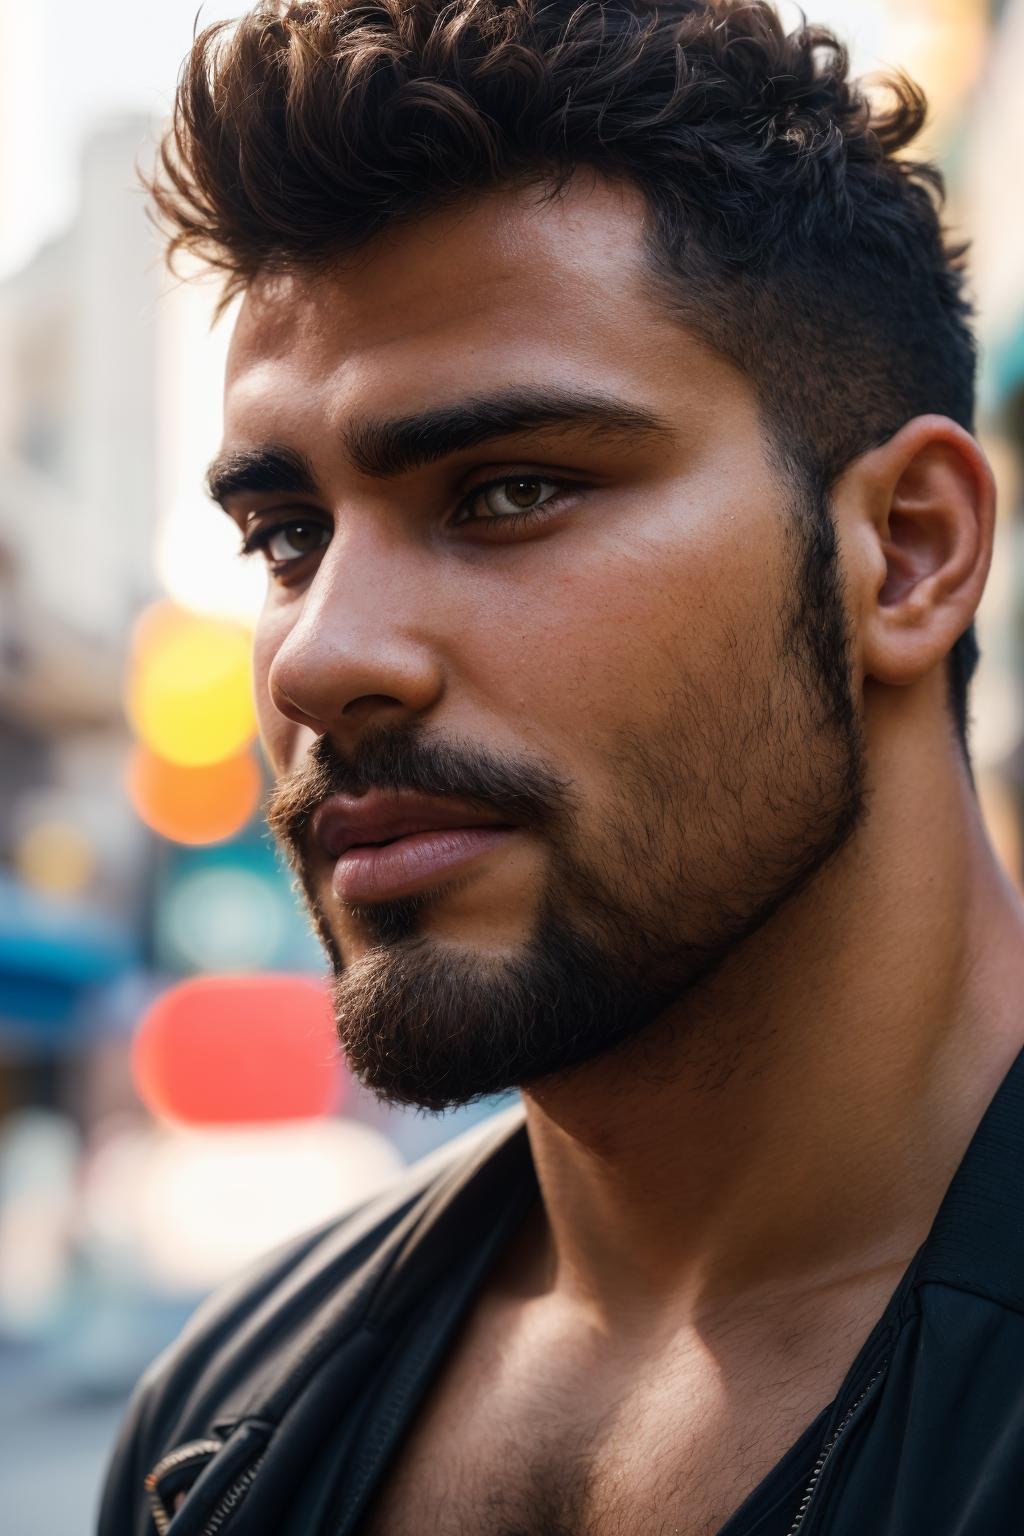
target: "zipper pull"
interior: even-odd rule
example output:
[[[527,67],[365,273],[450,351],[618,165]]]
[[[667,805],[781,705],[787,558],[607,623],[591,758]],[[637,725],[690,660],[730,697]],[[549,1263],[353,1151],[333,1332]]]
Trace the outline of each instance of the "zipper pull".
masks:
[[[185,1444],[166,1454],[144,1478],[144,1487],[157,1536],[165,1536],[171,1521],[184,1496],[205,1467],[222,1448],[223,1442],[211,1439],[200,1439]]]

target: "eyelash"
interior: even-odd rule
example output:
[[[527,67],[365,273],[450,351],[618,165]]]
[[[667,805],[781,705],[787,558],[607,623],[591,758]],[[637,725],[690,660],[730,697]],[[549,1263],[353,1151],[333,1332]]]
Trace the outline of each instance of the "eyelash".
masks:
[[[572,482],[538,474],[531,477],[557,487],[555,494],[540,506],[494,517],[470,519],[456,522],[454,526],[494,524],[513,532],[530,523],[539,521],[560,505],[564,494],[580,488]],[[244,536],[238,552],[241,557],[246,557],[261,551],[277,533],[296,525],[309,526],[314,519],[293,517],[261,528]],[[464,497],[455,509],[457,518],[487,492],[505,485],[510,481],[528,476],[512,474],[501,476],[478,485]],[[272,574],[281,573],[305,558],[305,553],[288,560],[268,563]]]

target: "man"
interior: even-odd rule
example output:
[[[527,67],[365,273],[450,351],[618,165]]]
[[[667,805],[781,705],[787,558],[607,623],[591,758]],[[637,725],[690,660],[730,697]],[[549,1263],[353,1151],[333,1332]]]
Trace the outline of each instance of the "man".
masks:
[[[177,248],[199,252],[243,295],[228,362],[224,442],[209,487],[269,569],[254,658],[261,737],[277,781],[267,812],[329,957],[339,1040],[353,1069],[381,1098],[436,1110],[519,1087],[519,1105],[409,1172],[389,1193],[271,1257],[209,1303],[140,1385],[107,1481],[100,1532],[300,1536],[648,1536],[995,1536],[1020,1530],[1024,1503],[1024,910],[984,833],[969,766],[966,698],[995,524],[991,473],[971,433],[974,365],[961,253],[943,246],[938,174],[902,155],[925,111],[908,81],[870,111],[827,32],[785,29],[766,3],[493,0],[315,0],[259,7],[195,40],[153,192]]]

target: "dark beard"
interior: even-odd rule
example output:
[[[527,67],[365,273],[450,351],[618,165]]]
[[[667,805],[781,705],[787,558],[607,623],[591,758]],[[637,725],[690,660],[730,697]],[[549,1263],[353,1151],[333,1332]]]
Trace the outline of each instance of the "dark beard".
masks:
[[[333,989],[335,1019],[342,1048],[352,1072],[382,1100],[439,1111],[466,1104],[568,1069],[632,1035],[660,1013],[674,997],[674,987],[656,988],[650,983],[638,989],[618,957],[572,927],[545,896],[533,938],[519,955],[488,957],[413,933],[417,914],[395,912],[401,903],[389,903],[387,915],[377,912],[377,933],[389,935],[359,960],[335,973]]]
[[[678,1017],[680,1002],[817,875],[851,839],[865,811],[864,747],[849,680],[848,646],[832,525],[805,508],[798,599],[773,632],[778,672],[766,697],[744,687],[743,649],[768,643],[757,635],[736,643],[737,680],[730,699],[737,747],[693,768],[685,748],[707,732],[709,702],[681,689],[663,731],[652,742],[624,732],[614,763],[622,800],[607,821],[607,841],[596,861],[569,835],[576,818],[558,820],[556,783],[535,779],[537,803],[549,805],[549,871],[530,940],[515,954],[487,954],[424,934],[420,922],[444,887],[405,899],[351,908],[373,945],[361,958],[347,965],[299,864],[308,910],[333,964],[333,1001],[339,1042],[352,1072],[381,1100],[439,1111],[564,1074],[593,1058],[650,1036],[658,1023]],[[405,752],[397,732],[375,745],[368,737],[363,777],[430,789],[429,753]],[[455,793],[485,790],[468,757],[449,759]],[[746,823],[740,810],[753,771],[766,815]],[[535,781],[516,764],[507,772],[529,805]],[[504,811],[512,801],[500,792],[502,765],[493,764],[492,803]],[[327,756],[323,738],[313,753]]]

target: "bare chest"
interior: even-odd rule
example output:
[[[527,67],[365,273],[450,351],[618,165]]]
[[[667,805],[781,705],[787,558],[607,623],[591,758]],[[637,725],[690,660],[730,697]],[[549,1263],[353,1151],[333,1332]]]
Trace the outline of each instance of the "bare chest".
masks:
[[[719,1362],[696,1349],[685,1359],[655,1362],[625,1383],[596,1369],[573,1371],[535,1357],[530,1371],[493,1343],[486,1349],[461,1347],[422,1410],[363,1522],[361,1536],[584,1536],[715,1536],[839,1389],[849,1358],[779,1381],[723,1379]]]
[[[697,1435],[679,1426],[677,1435],[654,1438],[624,1431],[613,1441],[602,1439],[593,1425],[576,1425],[573,1433],[544,1434],[540,1426],[514,1422],[479,1424],[471,1437],[463,1433],[457,1440],[429,1432],[417,1435],[382,1488],[361,1529],[363,1536],[546,1536],[716,1536],[745,1499],[789,1449],[821,1405],[805,1414],[776,1420],[771,1434],[760,1424],[756,1437],[733,1426],[703,1426]]]

